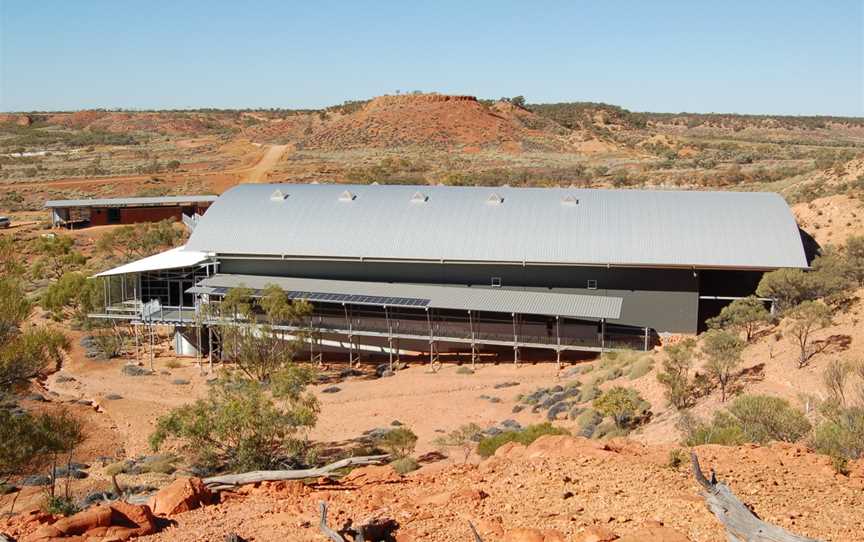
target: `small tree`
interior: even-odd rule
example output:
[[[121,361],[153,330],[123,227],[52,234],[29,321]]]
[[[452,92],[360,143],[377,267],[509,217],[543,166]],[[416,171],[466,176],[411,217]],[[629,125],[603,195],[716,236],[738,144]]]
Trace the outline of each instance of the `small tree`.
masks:
[[[16,415],[6,409],[0,409],[0,486],[6,485],[11,477],[36,470],[42,466],[39,460],[43,447],[42,436],[37,419],[30,414]]]
[[[691,337],[678,343],[665,347],[666,358],[664,359],[661,371],[657,373],[657,379],[663,385],[665,394],[669,404],[680,410],[691,407],[695,399],[694,384],[690,374],[695,353],[696,341]]]
[[[446,435],[436,439],[435,444],[443,448],[455,448],[460,450],[463,455],[463,463],[467,463],[470,454],[482,437],[483,429],[478,425],[474,423],[470,423],[450,432]]]
[[[799,359],[798,364],[799,368],[805,367],[809,361],[819,350],[812,347],[812,334],[832,324],[832,316],[830,308],[823,303],[815,301],[804,301],[789,312],[790,325],[789,330],[799,349]]]
[[[142,258],[176,246],[184,238],[184,231],[174,227],[174,221],[166,219],[155,223],[142,223],[120,227],[109,232],[102,236],[97,243],[96,250],[104,255],[126,261]]]
[[[854,236],[847,239],[845,246],[845,253],[848,264],[848,269],[851,278],[855,280],[860,285],[864,284],[864,236]]]
[[[83,273],[73,271],[65,273],[45,290],[40,298],[40,303],[57,321],[68,317],[80,324],[86,320],[87,314],[98,306],[101,295],[101,291],[96,285],[95,281],[86,277]]]
[[[771,315],[765,308],[764,303],[754,296],[735,300],[721,310],[719,315],[706,321],[709,327],[716,329],[729,329],[744,333],[746,342],[750,342],[753,336],[758,330],[772,321]]]
[[[219,312],[223,318],[229,319],[252,320],[250,325],[237,326],[226,323],[222,328],[222,333],[224,349],[238,366],[249,378],[253,378],[261,382],[267,382],[272,374],[291,364],[297,351],[302,347],[303,340],[306,335],[305,322],[312,308],[308,302],[302,301],[290,302],[282,290],[275,286],[268,286],[258,300],[252,299],[252,291],[244,287],[232,289],[225,297],[219,307]],[[288,337],[286,331],[276,326],[291,326],[295,328]],[[263,312],[264,321],[258,324],[256,315]]]
[[[65,273],[79,269],[86,263],[86,257],[74,248],[74,241],[71,237],[58,235],[46,235],[35,240],[34,250],[37,256],[32,269],[35,276],[42,278],[48,278],[59,280]]]
[[[636,413],[640,403],[642,400],[637,391],[632,389],[616,386],[606,391],[598,398],[593,401],[593,407],[604,416],[612,417],[617,428],[623,429]]]
[[[31,328],[21,331],[20,326],[31,313],[31,306],[18,281],[10,277],[0,277],[0,400],[7,393],[13,392],[26,386],[30,380],[43,374],[50,365],[58,366],[62,359],[62,354],[69,346],[68,339],[60,331],[43,326]]]
[[[49,492],[48,508],[57,510],[66,513],[75,511],[75,507],[71,500],[70,485],[72,478],[71,473],[75,450],[85,441],[84,427],[82,421],[73,415],[67,410],[63,409],[41,415],[38,421],[43,441],[43,449],[50,459],[50,468],[51,484]],[[64,486],[64,492],[61,497],[56,494],[57,465],[65,465],[66,475],[66,482]]]
[[[843,360],[835,359],[830,362],[824,369],[822,377],[823,383],[834,401],[835,400],[844,408],[847,402],[846,395],[846,389],[849,377],[852,371],[852,366]]]
[[[741,362],[741,355],[746,343],[734,334],[725,331],[711,330],[704,335],[702,350],[707,358],[705,367],[709,375],[719,386],[721,390],[721,401],[725,402],[726,400],[728,386],[737,368]]]
[[[414,451],[418,437],[408,427],[400,427],[389,431],[376,440],[376,444],[384,449],[396,459],[401,459],[410,456]]]
[[[295,462],[307,445],[303,431],[315,425],[319,409],[317,400],[314,395],[306,391],[306,386],[314,380],[314,372],[296,367],[273,376],[270,395],[262,382],[228,374],[211,387],[207,397],[174,409],[166,415],[158,419],[156,430],[150,437],[151,447],[157,451],[168,441],[175,442],[198,463],[212,467],[223,465],[235,471],[277,468]]]
[[[799,269],[781,269],[764,274],[755,293],[760,297],[766,297],[774,300],[776,309],[781,312],[788,310],[805,300],[817,298],[816,287],[811,278],[806,272]]]
[[[520,95],[514,97],[510,99],[510,103],[516,106],[521,108],[525,108],[526,102],[526,100],[524,96]]]
[[[68,338],[60,332],[46,327],[30,328],[15,335],[4,343],[0,343],[0,399],[7,392],[13,391],[27,385],[30,380],[44,374],[51,364],[57,368],[62,361],[62,353],[69,348]]]

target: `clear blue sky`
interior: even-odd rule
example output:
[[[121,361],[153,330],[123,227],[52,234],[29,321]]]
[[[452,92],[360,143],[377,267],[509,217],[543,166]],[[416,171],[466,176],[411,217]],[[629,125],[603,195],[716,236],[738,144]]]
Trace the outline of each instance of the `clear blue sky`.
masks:
[[[471,94],[487,98],[524,94],[529,102],[602,101],[641,111],[864,115],[863,0],[639,1],[417,1],[121,0],[0,0],[0,111],[105,108],[274,107],[315,108],[392,92],[416,90]]]

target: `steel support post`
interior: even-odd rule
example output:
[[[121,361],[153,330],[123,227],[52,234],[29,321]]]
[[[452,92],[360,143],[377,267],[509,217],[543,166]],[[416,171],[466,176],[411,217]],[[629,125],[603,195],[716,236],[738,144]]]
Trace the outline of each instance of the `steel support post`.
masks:
[[[561,347],[560,324],[560,317],[556,315],[556,362],[557,368],[560,372],[561,366]]]
[[[601,350],[605,351],[605,347],[606,323],[605,318],[601,320]]]
[[[514,342],[513,346],[514,352],[514,365],[518,365],[519,359],[519,348],[518,339],[517,320],[518,316],[516,313],[512,313],[513,321],[513,330]]]
[[[471,337],[471,360],[472,370],[476,368],[477,353],[476,350],[476,336],[474,326],[473,315],[472,311],[468,311],[470,333]]]
[[[393,342],[393,336],[391,323],[389,315],[389,311],[386,305],[384,307],[386,321],[388,332],[389,361],[389,370],[393,372],[394,363]]]

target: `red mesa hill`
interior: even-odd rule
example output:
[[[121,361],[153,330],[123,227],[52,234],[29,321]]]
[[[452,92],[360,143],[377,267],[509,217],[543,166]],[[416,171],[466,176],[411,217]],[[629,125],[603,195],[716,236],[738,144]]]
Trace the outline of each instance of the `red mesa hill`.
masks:
[[[474,97],[432,94],[412,94],[376,97],[350,113],[335,107],[320,115],[296,115],[283,121],[254,126],[246,132],[251,139],[279,139],[297,144],[302,148],[330,150],[416,146],[448,148],[454,147],[497,148],[510,152],[526,150],[552,150],[562,152],[575,152],[584,151],[582,143],[594,139],[589,134],[563,127],[530,111],[506,102],[499,102],[490,106]],[[606,150],[615,149],[615,144],[603,142]]]

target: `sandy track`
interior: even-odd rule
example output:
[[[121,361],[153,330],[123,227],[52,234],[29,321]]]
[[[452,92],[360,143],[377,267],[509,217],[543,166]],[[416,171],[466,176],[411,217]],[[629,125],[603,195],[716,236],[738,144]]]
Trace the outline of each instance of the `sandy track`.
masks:
[[[247,178],[245,182],[252,183],[259,183],[267,181],[267,173],[277,164],[288,149],[289,145],[271,145],[266,151],[264,155],[255,166],[249,170]]]
[[[236,167],[213,171],[203,171],[164,175],[167,184],[178,184],[183,181],[191,179],[198,179],[228,175],[236,175],[236,183],[248,182],[255,183],[266,180],[266,175],[279,161],[289,146],[285,145],[276,145],[272,146],[266,146],[266,150],[258,161],[251,165]],[[0,184],[0,189],[42,188],[87,187],[103,185],[107,183],[114,184],[122,184],[139,183],[152,178],[151,174],[142,174],[140,175],[132,175],[78,178],[69,178],[32,182],[12,182]]]

